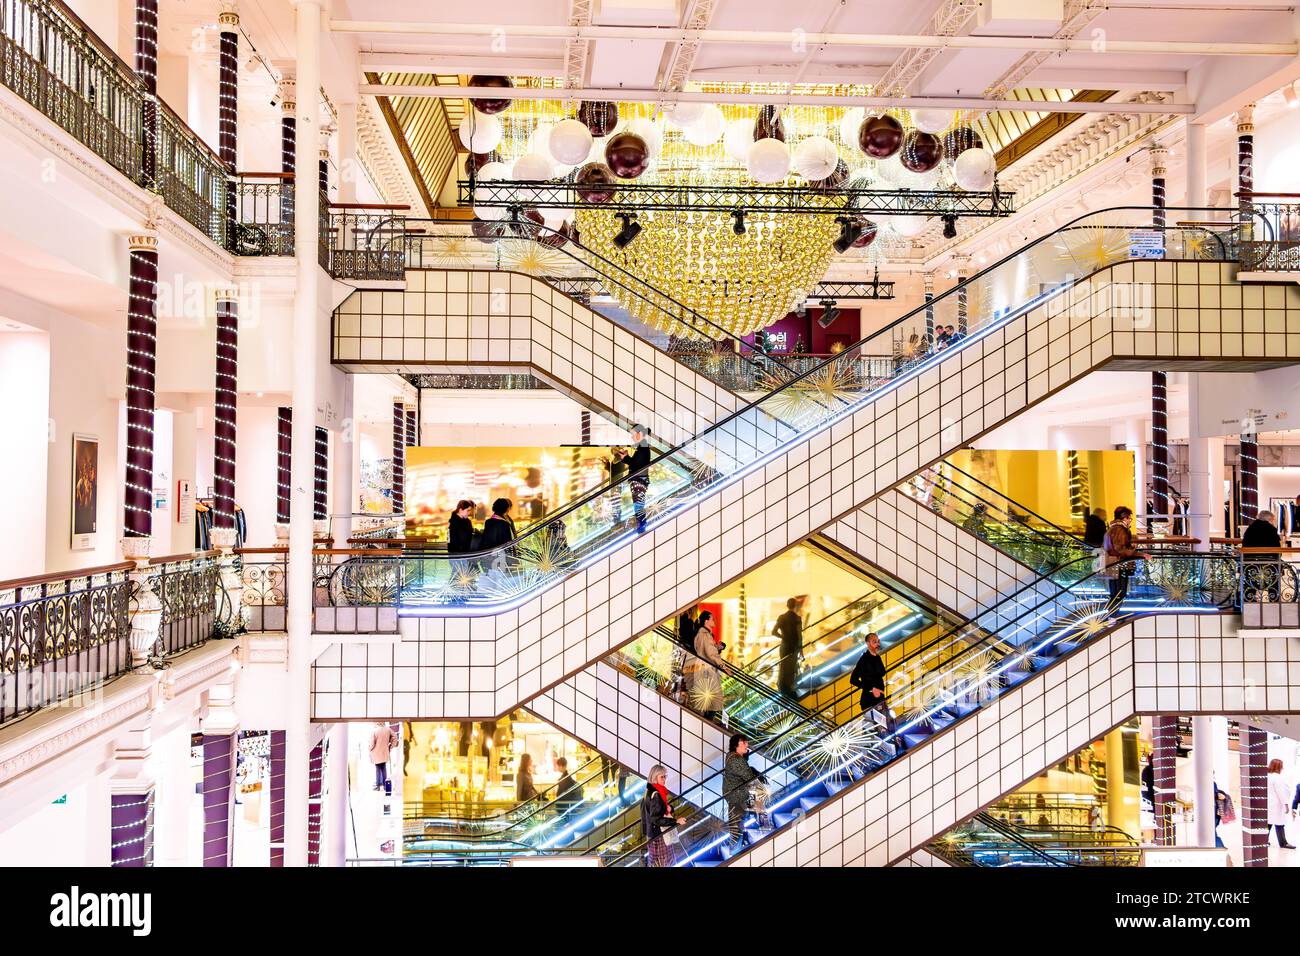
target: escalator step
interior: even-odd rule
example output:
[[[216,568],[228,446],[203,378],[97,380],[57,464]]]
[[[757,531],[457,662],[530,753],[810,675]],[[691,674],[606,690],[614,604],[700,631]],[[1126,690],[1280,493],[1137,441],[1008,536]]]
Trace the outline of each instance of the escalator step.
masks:
[[[842,778],[832,778],[823,782],[823,785],[829,795],[832,796],[838,793],[849,785],[850,781]]]
[[[926,740],[931,735],[923,731],[918,730],[905,733],[902,736],[905,747],[910,748],[914,747]]]
[[[1032,676],[1031,672],[1016,669],[1012,669],[1002,673],[1001,679],[1005,687],[1012,687],[1017,685]]]
[[[782,828],[793,822],[796,818],[796,814],[788,812],[778,812],[771,815],[776,828]]]
[[[824,800],[825,796],[804,796],[799,799],[800,807],[806,812],[810,812],[820,805]]]

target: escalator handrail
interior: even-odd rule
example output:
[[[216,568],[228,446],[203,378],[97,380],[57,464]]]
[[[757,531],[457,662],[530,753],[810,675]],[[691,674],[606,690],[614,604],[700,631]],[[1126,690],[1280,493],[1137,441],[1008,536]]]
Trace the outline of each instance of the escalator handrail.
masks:
[[[1178,560],[1201,559],[1216,559],[1228,561],[1231,566],[1236,567],[1228,556],[1202,552],[1174,555],[1168,557]],[[719,788],[722,795],[703,805],[694,818],[688,818],[687,828],[691,825],[692,819],[699,823],[702,815],[712,816],[709,812],[709,808],[720,801],[725,802],[726,793]],[[1041,602],[1029,611],[1004,625],[1003,628],[1018,626],[1022,618],[1036,611],[1046,603],[1057,600],[1058,595]],[[722,777],[725,770],[716,772],[693,786],[690,790],[695,790],[704,786],[711,780],[716,780]],[[1138,615],[1120,613],[1110,620],[1110,625],[1118,626],[1124,623],[1130,618]],[[839,696],[833,704],[827,706],[835,706],[846,698],[860,693],[854,688],[847,693]],[[964,653],[977,649],[979,645],[987,641],[991,635],[986,634],[978,643],[965,649]],[[645,845],[644,841],[640,845],[624,852],[618,859],[622,859],[639,850]],[[901,736],[907,727],[900,723],[894,734],[895,738]],[[887,766],[890,761],[871,771],[872,775]],[[1088,637],[1088,641],[1095,640],[1098,634],[1093,634]],[[1088,580],[1096,576],[1097,572],[1095,573],[1082,580]],[[826,733],[833,733],[840,728],[836,727]],[[934,707],[933,710],[939,710],[943,707]],[[920,718],[912,722],[915,723],[924,718]],[[683,796],[690,791],[683,791]],[[1208,609],[1205,613],[1211,613]],[[1150,613],[1158,613],[1156,610]],[[1107,628],[1103,631],[1107,631],[1111,628]],[[760,748],[755,748],[756,752]]]
[[[1082,548],[1092,548],[1083,542],[1082,538],[1070,530],[1058,525],[984,482],[946,459],[927,470],[939,473],[939,467],[947,468],[952,470],[974,482],[1011,505],[1019,509],[1029,516],[1037,519],[1042,525],[1076,541]],[[1041,528],[1026,524],[1025,527],[1041,532]],[[984,500],[977,496],[977,500]]]
[[[1081,216],[1062,227],[1036,239],[920,305],[838,353],[815,364],[757,400],[748,403],[684,441],[651,458],[647,470],[657,464],[667,463],[694,443],[755,411],[762,411],[762,405],[773,396],[794,388],[822,370],[860,349],[867,343],[888,334],[903,323],[936,307],[937,303],[960,292],[998,268],[1068,230],[1088,227],[1077,225],[1086,219],[1120,211],[1143,210],[1151,213],[1155,207],[1114,207]],[[900,384],[941,355],[955,354],[993,328],[1002,326],[1088,277],[1080,275],[1040,293],[991,321],[989,325],[941,352],[929,352],[904,372],[868,391],[850,398],[831,416],[815,425],[816,430],[824,428],[835,418],[872,396]],[[476,559],[517,548],[519,541],[550,528],[567,515],[592,502],[599,501],[632,481],[634,476],[626,476],[588,491],[532,526],[516,539],[495,549],[474,553]],[[1193,211],[1238,214],[1236,209],[1207,209],[1166,210],[1166,212]],[[727,476],[731,482],[757,464],[752,462],[736,474]],[[1129,260],[1118,260],[1093,271],[1099,271]],[[1140,228],[1108,225],[1099,228]],[[1224,222],[1225,227],[1234,226],[1235,222]],[[1179,227],[1170,227],[1167,231],[1174,231]]]

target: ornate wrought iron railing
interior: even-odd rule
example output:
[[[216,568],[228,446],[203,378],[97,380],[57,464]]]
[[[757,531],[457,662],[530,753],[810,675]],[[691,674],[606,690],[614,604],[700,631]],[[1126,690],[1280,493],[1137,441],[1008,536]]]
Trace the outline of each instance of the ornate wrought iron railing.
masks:
[[[131,666],[129,611],[132,585],[127,576],[133,565],[129,562],[63,575],[46,575],[0,583],[0,722],[76,697],[111,678],[127,672]]]
[[[75,704],[104,682],[128,672],[132,668],[131,623],[138,587],[131,574],[135,567],[130,561],[68,573],[55,573],[0,583],[0,721],[62,703]],[[214,636],[217,621],[223,617],[227,597],[222,587],[214,551],[154,559],[146,578],[161,603],[160,632],[146,656],[157,661],[198,646]]]
[[[313,606],[313,630],[318,633],[395,633],[398,629],[398,604],[402,589],[415,573],[416,561],[400,560],[405,554],[400,548],[367,548],[345,549],[318,548],[313,552],[316,564]]]
[[[287,582],[288,550],[284,547],[237,549],[245,624],[249,632],[278,632],[287,630]]]
[[[292,174],[270,173],[242,173],[230,180],[230,217],[226,227],[229,231],[226,247],[237,256],[292,256],[294,252],[294,182]]]
[[[322,207],[323,218],[322,253],[328,260],[328,270],[337,278],[377,281],[403,281],[407,264],[408,232],[406,220],[409,207],[400,205],[324,203]]]
[[[1300,564],[1300,548],[1241,548],[1239,554],[1239,589],[1238,602],[1242,609],[1242,628],[1300,628]]]
[[[1300,193],[1263,193],[1253,192],[1239,194],[1245,205],[1253,214],[1250,231],[1243,235],[1240,252],[1241,267],[1246,272],[1300,272]]]

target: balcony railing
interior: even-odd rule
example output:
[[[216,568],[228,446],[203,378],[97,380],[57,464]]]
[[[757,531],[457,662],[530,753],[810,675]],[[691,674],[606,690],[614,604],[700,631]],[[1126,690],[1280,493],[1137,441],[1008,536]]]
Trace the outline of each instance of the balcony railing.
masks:
[[[1240,255],[1241,269],[1250,272],[1281,272],[1300,273],[1300,193],[1239,193],[1244,206],[1252,210],[1251,229],[1243,238]]]
[[[130,615],[137,585],[129,577],[134,564],[125,562],[66,573],[58,573],[0,582],[0,721],[66,702],[78,701],[107,681],[128,672],[132,667]],[[148,581],[162,604],[160,631],[148,657],[159,660],[203,644],[212,637],[226,599],[212,551],[153,559]]]
[[[1242,612],[1242,625],[1243,629],[1264,628],[1300,628],[1300,563],[1300,548],[1241,548],[1239,555],[1239,602]]]

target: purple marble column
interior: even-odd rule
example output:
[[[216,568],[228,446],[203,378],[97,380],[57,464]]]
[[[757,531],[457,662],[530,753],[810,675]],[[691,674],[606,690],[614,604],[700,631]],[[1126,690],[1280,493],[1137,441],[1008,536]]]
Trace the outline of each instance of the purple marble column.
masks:
[[[322,810],[323,774],[325,755],[325,742],[321,741],[314,746],[310,752],[308,770],[308,811],[307,860],[308,866],[320,866]]]
[[[281,125],[281,172],[292,176],[295,172],[296,150],[296,83],[291,76],[285,76],[282,80],[279,88],[282,112]],[[294,198],[292,178],[283,181],[280,197],[281,221],[286,226],[293,223]]]
[[[235,504],[236,478],[238,332],[237,301],[233,290],[224,290],[218,294],[216,305],[216,372],[214,401],[213,528],[236,528]]]
[[[203,805],[203,867],[228,867],[232,864],[234,787],[237,734],[203,734],[203,773],[201,790]]]
[[[1168,473],[1169,459],[1167,393],[1167,373],[1155,370],[1152,374],[1152,453],[1151,486],[1152,510],[1156,515],[1169,515],[1169,494]],[[1144,504],[1139,501],[1139,508]]]
[[[407,407],[406,412],[406,446],[409,447],[419,446],[418,430],[417,411],[415,407]]]
[[[158,240],[156,235],[143,233],[129,238],[130,264],[128,310],[127,315],[126,456],[124,500],[124,537],[150,537],[152,528],[154,427],[157,339],[156,305],[158,270]]]
[[[277,411],[277,469],[276,492],[276,523],[288,526],[290,519],[291,472],[292,460],[292,408],[280,406]]]
[[[1173,803],[1177,794],[1176,775],[1177,716],[1157,716],[1152,719],[1153,735],[1152,765],[1154,781],[1155,838],[1158,846],[1175,846],[1175,832],[1173,824]]]
[[[286,733],[282,730],[272,730],[270,734],[270,755],[269,759],[270,771],[269,796],[270,816],[270,867],[284,867],[285,818],[285,789]]]
[[[232,175],[237,172],[237,122],[239,58],[239,16],[232,8],[219,12],[218,103],[218,155],[228,174]],[[233,241],[237,221],[239,197],[233,185],[227,193],[226,218],[228,234]]]
[[[328,430],[318,425],[315,429],[314,449],[313,520],[328,520]]]
[[[392,475],[392,513],[397,514],[404,514],[405,458],[406,436],[405,407],[402,402],[398,401],[393,404],[392,442],[393,448]]]
[[[151,786],[145,793],[112,794],[110,822],[111,832],[111,867],[152,867],[154,862],[154,790]]]
[[[1238,724],[1238,746],[1240,762],[1241,805],[1239,815],[1241,826],[1243,853],[1243,867],[1267,867],[1269,862],[1268,787],[1267,773],[1268,755],[1268,735],[1263,729],[1244,724]]]
[[[1256,519],[1259,510],[1258,495],[1258,452],[1257,433],[1252,419],[1247,429],[1243,430],[1239,438],[1239,482],[1238,535],[1242,534],[1247,526]]]
[[[157,167],[159,111],[157,99],[158,37],[158,0],[135,0],[135,28],[134,71],[144,88],[145,96],[141,121],[141,169],[142,185],[148,190],[158,190]]]

